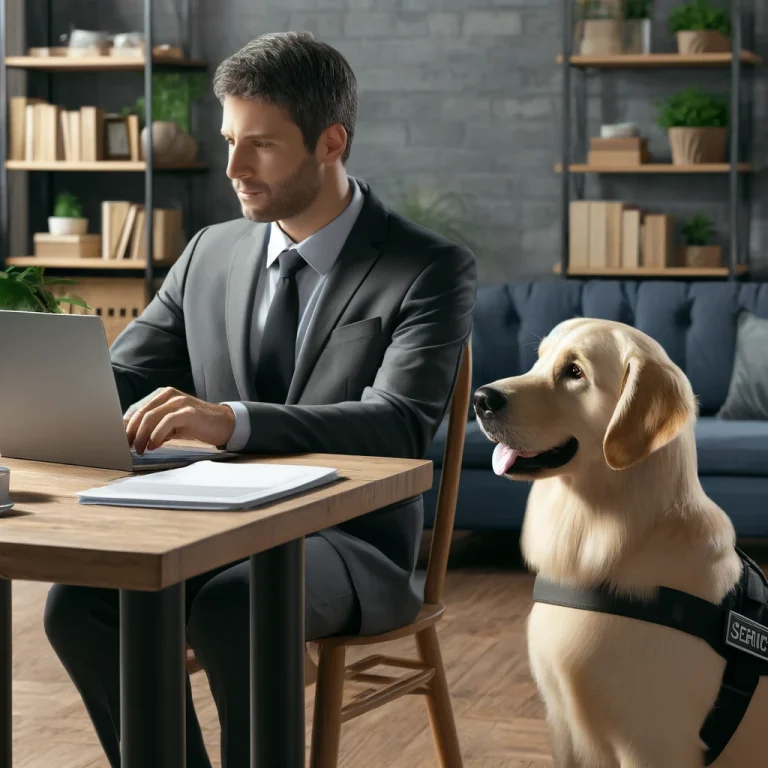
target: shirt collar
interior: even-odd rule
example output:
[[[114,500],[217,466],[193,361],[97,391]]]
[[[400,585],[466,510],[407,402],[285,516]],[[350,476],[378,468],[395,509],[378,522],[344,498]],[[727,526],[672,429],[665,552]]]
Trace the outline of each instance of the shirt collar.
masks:
[[[284,250],[295,247],[308,264],[319,274],[327,274],[333,266],[356,221],[362,207],[364,200],[362,191],[354,178],[348,177],[353,197],[345,210],[325,226],[297,244],[273,221],[270,226],[269,239],[267,249],[267,268],[271,267]]]

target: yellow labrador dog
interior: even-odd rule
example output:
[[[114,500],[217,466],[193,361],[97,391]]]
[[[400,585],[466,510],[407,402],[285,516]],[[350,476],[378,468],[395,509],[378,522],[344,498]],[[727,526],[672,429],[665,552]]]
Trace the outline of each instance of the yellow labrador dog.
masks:
[[[542,578],[570,588],[589,589],[602,585],[616,595],[637,599],[651,599],[664,586],[718,605],[740,580],[743,565],[735,546],[735,532],[729,517],[704,493],[698,478],[694,428],[698,406],[688,379],[655,340],[622,323],[580,318],[561,323],[541,342],[538,360],[527,374],[494,382],[475,392],[475,410],[483,431],[495,445],[493,470],[514,480],[533,480],[520,540],[526,564]],[[678,629],[624,616],[536,601],[527,622],[530,668],[545,703],[556,768],[702,768],[707,751],[699,733],[720,692],[726,659],[701,639]],[[719,768],[749,768],[768,765],[768,678],[762,677],[737,730],[713,764]]]

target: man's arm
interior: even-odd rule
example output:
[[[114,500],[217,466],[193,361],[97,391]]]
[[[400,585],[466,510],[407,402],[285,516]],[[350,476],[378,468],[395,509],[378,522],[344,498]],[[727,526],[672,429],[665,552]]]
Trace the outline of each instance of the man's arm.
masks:
[[[186,340],[183,310],[184,285],[192,256],[205,229],[194,236],[169,272],[157,293],[141,315],[128,326],[113,343],[110,353],[122,409],[144,398],[158,388],[170,386],[184,392],[192,392],[191,372]]]
[[[444,414],[447,400],[456,377],[461,351],[470,334],[476,293],[476,268],[474,256],[465,248],[455,247],[433,260],[415,281],[401,304],[399,322],[373,384],[365,390],[360,401],[308,406],[246,402],[251,429],[244,451],[254,453],[315,452],[417,458],[423,458]]]

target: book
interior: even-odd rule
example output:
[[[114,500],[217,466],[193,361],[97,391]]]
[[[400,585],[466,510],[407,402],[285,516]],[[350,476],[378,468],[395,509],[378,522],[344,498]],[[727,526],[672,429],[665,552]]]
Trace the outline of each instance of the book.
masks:
[[[81,504],[212,511],[239,511],[249,509],[339,480],[338,470],[329,467],[283,464],[225,463],[209,460],[202,460],[188,466],[120,479],[103,486],[86,489],[76,493]]]

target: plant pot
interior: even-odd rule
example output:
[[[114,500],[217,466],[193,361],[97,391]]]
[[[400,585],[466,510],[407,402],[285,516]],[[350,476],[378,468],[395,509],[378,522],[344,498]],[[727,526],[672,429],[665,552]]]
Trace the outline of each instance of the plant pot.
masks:
[[[48,216],[49,233],[53,235],[80,234],[86,234],[88,226],[88,218],[80,218]]]
[[[723,127],[673,127],[668,130],[673,165],[718,164],[726,162],[726,151],[727,129]]]
[[[621,25],[618,20],[610,19],[589,19],[582,22],[582,35],[580,49],[581,55],[617,55],[622,53]]]
[[[684,55],[708,53],[729,53],[731,50],[731,42],[730,38],[717,31],[711,30],[697,30],[695,31],[680,31],[676,33],[678,49],[679,54]]]
[[[152,148],[154,161],[160,163],[179,163],[192,162],[197,157],[198,147],[196,140],[180,128],[177,123],[170,121],[152,121]],[[149,132],[146,126],[142,129],[141,136],[142,146],[145,158],[147,154]]]
[[[651,53],[652,25],[650,17],[645,19],[630,19],[624,21],[624,54],[645,55]]]
[[[686,267],[697,268],[713,268],[720,267],[722,263],[722,246],[714,245],[707,246],[683,246],[678,249],[678,256],[680,264]]]

